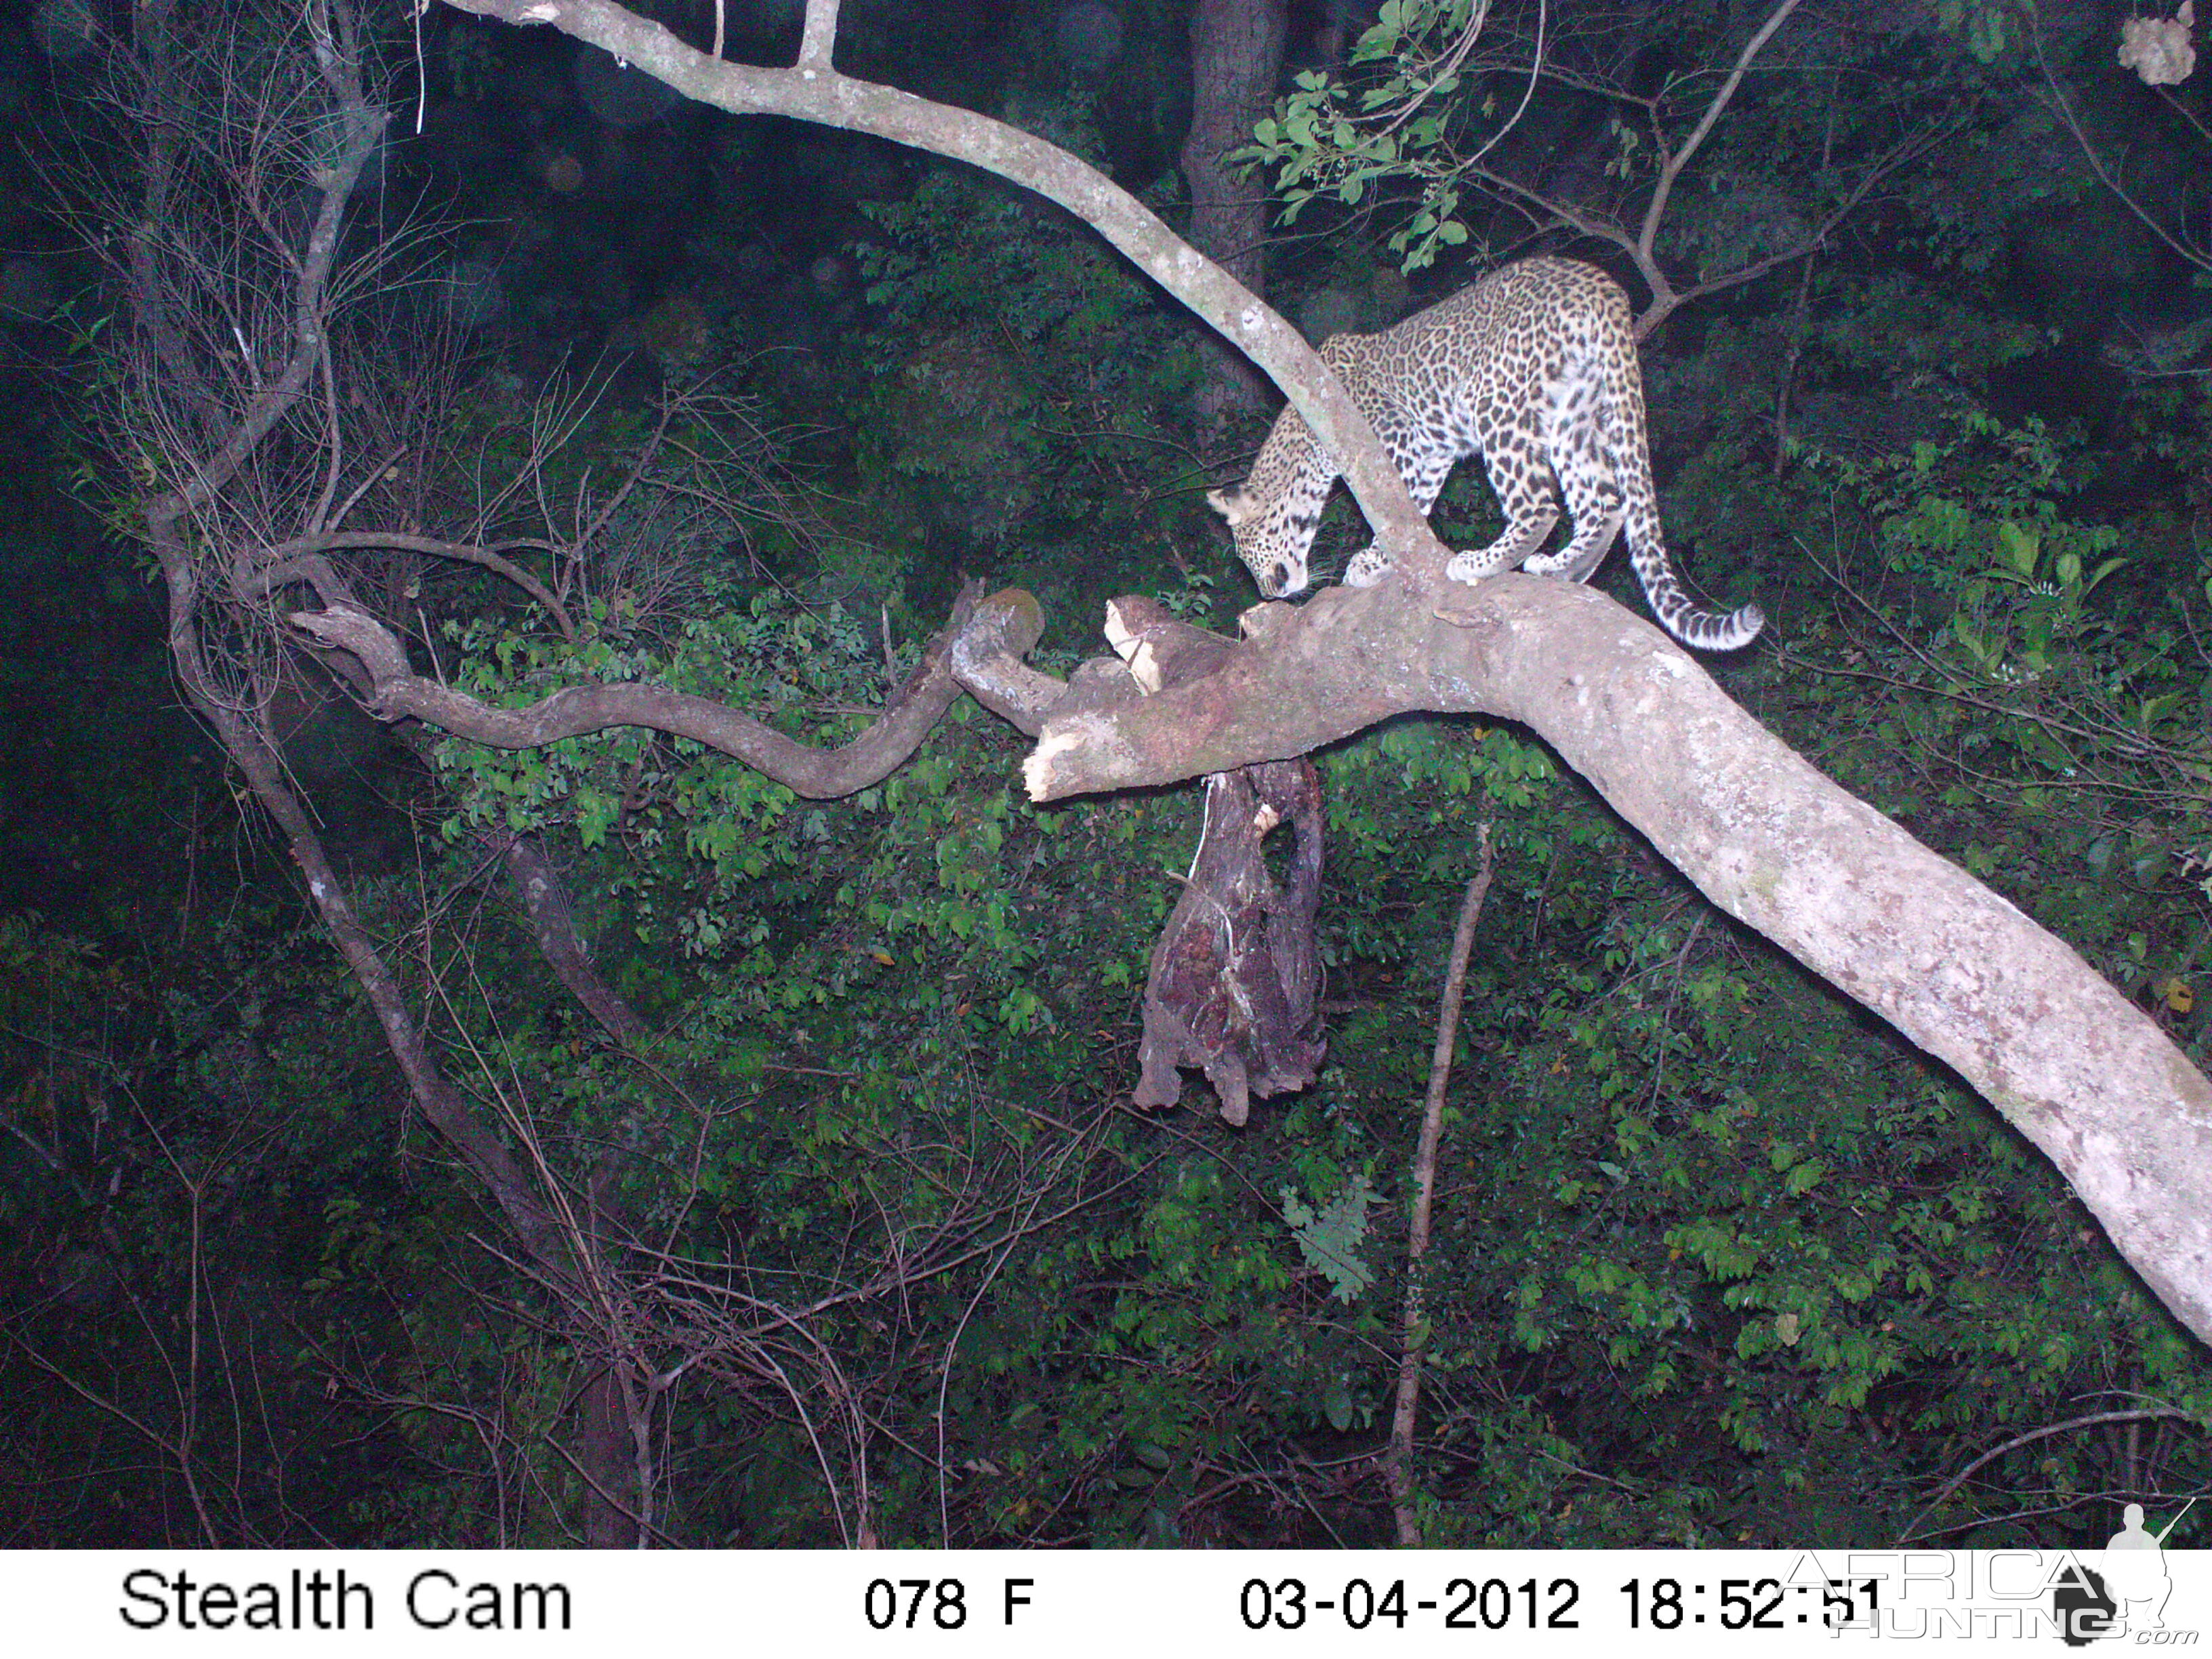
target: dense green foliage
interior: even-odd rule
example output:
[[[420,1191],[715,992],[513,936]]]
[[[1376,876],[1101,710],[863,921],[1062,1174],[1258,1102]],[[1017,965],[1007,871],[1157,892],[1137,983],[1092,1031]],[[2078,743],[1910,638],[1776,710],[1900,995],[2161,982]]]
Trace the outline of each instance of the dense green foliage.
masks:
[[[1,1365],[24,1411],[0,1437],[13,1537],[44,1542],[562,1543],[575,1535],[575,1375],[609,1350],[665,1385],[655,1526],[687,1544],[1378,1545],[1394,1535],[1378,1464],[1397,1368],[1409,1173],[1445,949],[1483,824],[1499,855],[1460,1028],[1426,1285],[1428,1382],[1415,1480],[1429,1542],[1509,1547],[2102,1540],[2122,1500],[2164,1517],[2212,1475],[2212,1359],[2144,1291],[2050,1165],[1954,1079],[1698,897],[1527,733],[1463,720],[1401,720],[1322,755],[1329,842],[1322,930],[1331,1054],[1318,1085],[1227,1128],[1193,1076],[1183,1110],[1129,1109],[1145,964],[1198,833],[1192,789],[1036,809],[1018,788],[1018,737],[964,702],[901,770],[846,801],[811,802],[699,744],[625,730],[513,753],[439,742],[411,787],[416,854],[359,872],[356,895],[459,1085],[577,1206],[606,1216],[619,1307],[594,1326],[520,1267],[482,1193],[411,1114],[356,989],[302,921],[291,872],[246,855],[160,929],[0,921],[7,1267],[27,1289]],[[1669,257],[1724,266],[1761,251],[1791,185],[1891,142],[1909,100],[1945,88],[1956,130],[1875,206],[1887,234],[1684,312],[1646,354],[1666,509],[1682,562],[1717,599],[1766,604],[1778,644],[1720,670],[1744,702],[1828,771],[2069,939],[2203,1062],[2212,866],[2207,382],[2092,375],[2070,344],[2091,301],[2039,289],[2008,201],[2096,202],[2079,161],[2045,141],[2023,181],[2027,63],[1999,7],[1960,8],[1948,34],[1856,44],[1823,74],[1887,79],[1880,98],[1762,84],[1730,112]],[[1045,599],[1055,672],[1087,649],[1099,599],[1133,589],[1225,627],[1246,590],[1200,509],[1189,329],[1079,226],[948,168],[850,226],[865,310],[815,368],[840,430],[757,440],[757,521],[674,533],[653,505],[708,493],[679,463],[641,484],[569,638],[473,570],[408,590],[448,683],[499,704],[611,679],[708,694],[821,745],[864,727],[967,568],[1024,582]],[[1316,113],[1402,103],[1454,13],[1393,2],[1338,82],[1315,70],[1261,137],[1328,247],[1287,246],[1277,298],[1387,291],[1398,270],[1517,234],[1463,171],[1522,84],[1501,70],[1446,78],[1386,151]],[[495,869],[513,834],[550,850],[605,978],[653,1027],[626,1051],[550,977]],[[653,423],[630,409],[532,428],[506,386],[456,447],[479,470],[556,427],[543,493],[564,501],[643,453]],[[1533,109],[1526,143],[1580,137],[1623,190],[1652,166],[1631,129],[1569,98]],[[1735,8],[1669,8],[1680,63],[1711,58]],[[1088,147],[1089,90],[1018,112],[1059,141]],[[1439,517],[1472,541],[1491,508],[1470,465]],[[2021,388],[2071,368],[2101,393],[2037,402]],[[802,449],[842,496],[814,495],[775,462]],[[723,415],[769,435],[780,410],[732,398]],[[2032,1433],[2132,1404],[2167,1416]],[[758,399],[791,392],[774,363],[752,369]],[[1358,544],[1341,505],[1324,544]]]

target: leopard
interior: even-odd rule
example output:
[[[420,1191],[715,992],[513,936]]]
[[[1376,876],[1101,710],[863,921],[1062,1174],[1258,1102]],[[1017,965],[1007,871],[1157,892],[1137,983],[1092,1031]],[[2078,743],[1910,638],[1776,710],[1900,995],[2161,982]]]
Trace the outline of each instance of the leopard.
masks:
[[[1450,296],[1375,334],[1337,333],[1319,349],[1376,433],[1419,509],[1427,514],[1459,460],[1480,456],[1506,524],[1488,547],[1458,552],[1446,567],[1449,579],[1469,586],[1513,568],[1582,583],[1592,578],[1625,526],[1633,568],[1658,622],[1678,640],[1694,648],[1724,652],[1749,644],[1765,620],[1755,604],[1723,614],[1699,609],[1680,586],[1662,539],[1650,460],[1646,409],[1627,294],[1605,270],[1577,260],[1545,254],[1503,265]],[[1328,494],[1342,470],[1293,407],[1281,412],[1242,486],[1208,493],[1208,502],[1227,520],[1237,550],[1265,598],[1292,597],[1309,586],[1308,556]],[[1389,556],[1371,541],[1346,568],[1346,586],[1371,587],[1390,572]],[[1559,552],[1540,552],[1559,520],[1561,499],[1572,519],[1572,538]]]

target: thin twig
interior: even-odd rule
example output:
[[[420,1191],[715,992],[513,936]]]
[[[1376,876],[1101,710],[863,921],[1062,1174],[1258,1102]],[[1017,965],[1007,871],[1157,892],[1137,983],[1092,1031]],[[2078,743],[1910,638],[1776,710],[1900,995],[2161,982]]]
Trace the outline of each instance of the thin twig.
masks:
[[[2043,100],[2074,137],[2087,165],[2105,188],[2160,242],[2176,255],[2201,271],[2212,270],[2212,251],[2188,240],[2182,231],[2166,223],[2126,189],[2119,177],[2090,139],[2077,112],[2045,58],[2039,27],[2031,30],[2038,65],[2045,78],[2048,96]]]
[[[1443,1111],[1474,933],[1494,869],[1490,824],[1486,822],[1478,829],[1479,869],[1466,890],[1455,932],[1440,1006],[1436,1039],[1413,1170],[1414,1194],[1409,1223],[1407,1279],[1403,1312],[1402,1344],[1391,1439],[1386,1467],[1400,1545],[1416,1548],[1423,1542],[1414,1510],[1411,1464],[1414,1429],[1420,1393],[1421,1356],[1425,1342],[1422,1267],[1428,1247]]]
[[[1641,263],[1653,260],[1655,239],[1677,178],[1698,150],[1733,97],[1753,59],[1796,9],[1800,0],[1783,0],[1758,31],[1753,34],[1698,124],[1679,150],[1665,160],[1652,191],[1636,243]]]
[[[2062,1433],[2105,1424],[2163,1419],[2197,1422],[2198,1419],[2171,1405],[2153,1407],[2091,1413],[2039,1427],[2012,1437],[1972,1461],[1948,1480],[1899,1534],[1899,1547],[1912,1540],[1917,1525],[1941,1505],[1980,1468],[2020,1447]]]

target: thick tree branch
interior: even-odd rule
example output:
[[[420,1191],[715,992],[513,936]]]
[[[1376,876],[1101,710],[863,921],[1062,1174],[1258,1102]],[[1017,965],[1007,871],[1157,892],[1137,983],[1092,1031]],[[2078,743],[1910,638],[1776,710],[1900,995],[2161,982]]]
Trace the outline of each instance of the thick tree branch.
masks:
[[[1029,667],[1020,659],[1042,634],[1042,613],[1036,599],[1020,589],[1008,589],[994,595],[978,609],[967,627],[955,631],[949,659],[953,673],[972,696],[1026,735],[1034,737],[1067,691],[1068,684]]]
[[[1395,587],[1328,590],[1285,617],[1204,680],[1119,706],[1048,718],[1024,773],[1035,799],[1164,783],[1309,752],[1389,716],[1413,710],[1480,713],[1528,724],[1719,907],[1754,927],[1956,1071],[2050,1157],[2152,1289],[2198,1335],[2212,1342],[2212,1087],[2157,1027],[2068,947],[2014,907],[1822,775],[1737,707],[1681,648],[1600,593],[1573,585],[1512,574],[1454,595],[1448,613],[1408,605]]]
[[[374,617],[350,605],[294,615],[290,620],[323,646],[351,652],[373,678],[370,711],[381,720],[416,719],[494,749],[520,750],[623,726],[642,726],[694,739],[760,771],[810,799],[841,797],[877,783],[905,761],[963,690],[951,666],[955,647],[969,628],[1016,659],[1035,644],[1042,623],[1033,599],[998,597],[978,604],[979,582],[963,592],[948,627],[931,642],[911,676],[890,698],[881,716],[852,743],[833,751],[813,749],[714,700],[649,685],[612,684],[571,687],[523,708],[498,708],[412,672],[400,641]]]
[[[1752,63],[1795,10],[1800,0],[1781,0],[1748,40],[1680,149],[1670,149],[1659,120],[1658,100],[1634,97],[1616,88],[1557,78],[1644,109],[1651,121],[1658,170],[1643,213],[1635,223],[1591,210],[1535,188],[1471,158],[1464,173],[1490,193],[1524,214],[1539,230],[1565,228],[1581,237],[1615,247],[1632,263],[1652,297],[1635,319],[1635,338],[1647,340],[1673,312],[1694,301],[1740,286],[1816,251],[1883,180],[1958,129],[1926,131],[1911,136],[1869,163],[1846,194],[1808,232],[1788,248],[1678,289],[1658,257],[1657,237],[1680,177],[1735,95]]]
[[[606,0],[447,0],[459,9],[516,24],[544,23],[597,46],[697,101],[737,113],[773,114],[868,134],[972,164],[1042,194],[1077,215],[1268,374],[1283,390],[1331,454],[1340,459],[1347,484],[1377,538],[1404,569],[1412,559],[1427,558],[1440,568],[1450,556],[1414,505],[1370,426],[1329,369],[1292,326],[1103,173],[1060,148],[990,118],[842,75],[830,68],[823,31],[837,9],[827,0],[811,0],[805,38],[814,53],[791,69],[771,69],[724,63],[691,46],[665,28]]]

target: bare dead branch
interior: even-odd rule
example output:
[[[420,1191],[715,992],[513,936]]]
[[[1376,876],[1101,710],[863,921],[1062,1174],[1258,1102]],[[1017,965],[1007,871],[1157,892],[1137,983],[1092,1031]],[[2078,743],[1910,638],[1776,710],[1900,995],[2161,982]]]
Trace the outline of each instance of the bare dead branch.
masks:
[[[283,835],[323,926],[362,989],[413,1099],[501,1210],[539,1280],[572,1297],[605,1280],[596,1239],[542,1165],[528,1167],[447,1076],[391,961],[357,912],[286,769],[268,710],[297,647],[286,643],[268,603],[274,584],[307,580],[325,605],[356,609],[329,551],[345,545],[392,546],[341,532],[295,544],[274,570],[256,567],[277,525],[321,526],[336,498],[348,453],[372,453],[391,442],[390,411],[337,398],[333,350],[354,341],[348,309],[368,299],[395,243],[372,240],[360,257],[341,261],[341,226],[386,121],[368,88],[346,0],[308,0],[302,9],[245,27],[219,7],[181,33],[165,8],[139,13],[141,52],[116,56],[118,111],[138,112],[124,136],[137,169],[136,202],[118,191],[82,208],[85,221],[128,226],[116,270],[124,304],[112,337],[118,387],[95,411],[143,489],[142,532],[167,587],[169,650],[179,687]],[[619,1491],[629,1476],[627,1458],[598,1468],[599,1484]],[[398,426],[423,416],[403,389]],[[188,1380],[197,1382],[203,1366],[196,1325]],[[272,206],[272,190],[296,197],[297,214]]]
[[[1522,209],[1540,228],[1565,227],[1584,237],[1617,247],[1633,261],[1653,297],[1636,319],[1634,332],[1638,342],[1647,339],[1673,312],[1692,301],[1741,286],[1818,250],[1883,180],[1957,131],[1955,127],[1914,135],[1870,162],[1843,199],[1806,235],[1790,247],[1678,290],[1642,237],[1616,221],[1583,211],[1571,203],[1538,192],[1492,169],[1477,167],[1471,174]]]
[[[1790,262],[1808,257],[1824,246],[1837,228],[1856,210],[1881,182],[1960,131],[1955,127],[1917,135],[1898,145],[1870,164],[1844,198],[1796,246],[1676,292],[1669,289],[1665,304],[1657,296],[1638,318],[1635,332],[1638,342],[1646,339],[1673,311],[1695,300],[1744,285]]]
[[[1966,1465],[1943,1486],[1899,1534],[1899,1547],[1913,1541],[1919,1522],[1936,1510],[1978,1469],[2012,1451],[2043,1439],[2106,1424],[2171,1420],[2196,1423],[2200,1419],[2178,1408],[2162,1404],[2148,1407],[2091,1413],[2046,1425],[2010,1437]]]
[[[2073,138],[2098,180],[2119,204],[2172,253],[2201,271],[2212,271],[2212,248],[2188,239],[2183,232],[2144,205],[2124,185],[2117,170],[2091,139],[2080,116],[2046,59],[2039,26],[2030,30],[2046,89],[2041,101],[2057,116]],[[2162,93],[2169,103],[2203,133],[2204,128],[2170,94]]]
[[[298,537],[258,552],[233,580],[233,591],[242,598],[264,599],[292,581],[313,579],[309,560],[329,552],[349,550],[379,550],[411,552],[473,564],[498,574],[530,595],[548,614],[565,640],[574,640],[574,627],[564,606],[538,578],[505,556],[501,549],[550,549],[550,544],[533,538],[517,538],[490,546],[399,532],[331,532]]]
[[[1035,643],[1036,632],[1020,636],[1024,626],[1042,626],[1031,599],[1027,621],[1016,601],[980,600],[980,582],[964,590],[946,629],[930,643],[913,673],[890,699],[878,720],[849,744],[834,751],[815,750],[714,700],[647,685],[598,684],[566,689],[523,709],[498,709],[410,672],[403,646],[379,621],[355,606],[294,614],[290,621],[324,646],[349,651],[366,666],[374,682],[370,710],[382,720],[416,719],[487,746],[514,750],[622,726],[644,726],[692,738],[750,765],[811,799],[847,795],[879,781],[910,755],[963,689],[951,671],[951,657],[963,633],[975,626],[1017,657]]]
[[[1493,859],[1489,823],[1484,822],[1478,830],[1479,867],[1466,889],[1449,951],[1413,1169],[1413,1196],[1409,1216],[1407,1284],[1401,1320],[1401,1349],[1390,1444],[1385,1468],[1401,1546],[1417,1548],[1423,1543],[1413,1504],[1412,1457],[1421,1388],[1422,1357],[1426,1346],[1425,1260],[1428,1249],[1443,1113],[1474,930],[1492,877]]]

